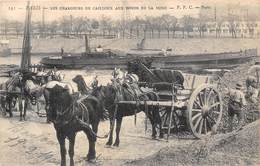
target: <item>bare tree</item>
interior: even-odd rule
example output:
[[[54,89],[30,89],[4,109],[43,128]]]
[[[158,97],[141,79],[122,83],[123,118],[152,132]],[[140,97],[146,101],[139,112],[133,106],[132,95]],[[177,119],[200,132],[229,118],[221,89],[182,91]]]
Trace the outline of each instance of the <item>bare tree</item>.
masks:
[[[207,24],[210,20],[210,13],[209,11],[202,8],[199,13],[199,15],[197,21],[197,26],[199,33],[200,38],[203,37],[204,37],[204,32],[208,31],[207,30]]]
[[[102,35],[105,36],[107,30],[108,31],[109,31],[110,34],[111,30],[111,19],[103,15],[100,21],[100,27],[102,30]]]
[[[228,13],[228,17],[229,27],[229,31],[231,34],[232,38],[236,38],[237,37],[236,30],[236,21],[238,21],[238,16],[230,13]]]
[[[65,36],[69,35],[71,32],[71,22],[70,17],[66,16],[63,16],[60,21],[60,28],[62,32],[63,32]]]
[[[187,36],[190,37],[190,32],[192,32],[194,27],[195,22],[196,22],[194,18],[188,15],[186,15],[182,17],[181,20],[183,34],[183,38],[184,38],[184,34],[185,30],[187,32]]]
[[[22,32],[23,28],[23,23],[16,21],[15,24],[15,29],[17,37],[18,39],[18,35]]]
[[[218,18],[216,21],[216,37],[221,37],[223,22],[224,24],[224,18]]]
[[[154,17],[147,17],[145,18],[147,27],[151,32],[151,33],[150,37],[153,38],[154,36],[154,29],[156,28],[155,24]]]
[[[158,32],[158,38],[162,37],[161,36],[161,33],[163,26],[162,27],[163,23],[163,19],[162,21],[161,17],[157,17],[155,18],[154,19],[154,24],[155,28]]]
[[[46,25],[47,26],[47,30],[51,33],[51,36],[53,36],[57,33],[58,29],[59,24],[58,26],[58,21],[55,20]]]
[[[247,21],[246,22],[248,30],[249,36],[251,38],[253,38],[256,26],[256,20],[257,16],[255,15],[249,15],[249,14],[247,9],[247,20],[246,18]]]
[[[168,38],[170,38],[170,31],[173,31],[173,38],[175,35],[176,28],[177,22],[177,18],[173,16],[171,16],[167,14],[168,15],[162,15],[161,19],[163,20],[163,27],[166,29]]]

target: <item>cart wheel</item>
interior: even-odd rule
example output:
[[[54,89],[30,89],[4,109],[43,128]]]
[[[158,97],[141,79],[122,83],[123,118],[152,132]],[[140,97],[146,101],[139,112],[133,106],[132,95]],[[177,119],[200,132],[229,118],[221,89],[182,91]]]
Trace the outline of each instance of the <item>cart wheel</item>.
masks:
[[[222,116],[223,107],[221,95],[218,90],[214,85],[208,84],[203,84],[194,90],[192,94],[188,103],[187,112],[187,122],[193,134],[196,138],[201,138],[207,135],[209,135],[213,132],[216,132],[216,130],[218,126]]]

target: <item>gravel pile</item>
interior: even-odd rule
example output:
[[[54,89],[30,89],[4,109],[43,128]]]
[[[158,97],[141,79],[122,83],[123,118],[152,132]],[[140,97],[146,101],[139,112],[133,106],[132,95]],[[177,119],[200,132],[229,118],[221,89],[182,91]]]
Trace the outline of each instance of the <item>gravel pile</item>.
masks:
[[[201,140],[197,140],[190,144],[184,146],[180,145],[172,147],[169,147],[162,149],[157,153],[152,156],[142,159],[133,161],[126,163],[129,165],[145,165],[149,166],[156,165],[259,165],[260,163],[260,120],[258,120],[246,126],[240,131],[234,131],[230,133],[226,134],[222,134],[216,135],[207,139]]]

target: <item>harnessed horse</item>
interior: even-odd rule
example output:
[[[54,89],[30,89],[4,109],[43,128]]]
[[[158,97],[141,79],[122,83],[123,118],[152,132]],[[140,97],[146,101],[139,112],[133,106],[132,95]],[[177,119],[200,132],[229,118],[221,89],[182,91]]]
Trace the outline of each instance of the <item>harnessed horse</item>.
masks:
[[[20,97],[19,93],[20,95],[22,92],[21,79],[19,75],[15,75],[9,79],[5,82],[1,84],[0,85],[0,90],[4,91],[2,92],[4,93],[0,95],[1,107],[4,115],[8,112],[10,117],[14,116],[13,115],[12,112],[12,108],[14,108],[16,103],[16,100]]]
[[[160,137],[162,137],[161,128],[161,122],[158,107],[156,106],[139,105],[137,100],[144,100],[142,101],[151,100],[155,101],[159,100],[158,96],[153,92],[148,92],[138,96],[138,99],[128,90],[124,87],[120,85],[118,86],[110,85],[106,85],[108,86],[101,86],[95,89],[92,93],[92,95],[98,98],[105,109],[109,112],[110,126],[110,132],[109,139],[106,145],[112,145],[113,140],[113,136],[114,124],[116,120],[116,139],[113,145],[115,146],[119,146],[120,140],[119,136],[123,117],[128,116],[136,115],[138,113],[142,111],[144,111],[149,119],[152,125],[152,138],[156,138],[157,133],[156,132],[156,125],[159,125],[160,133]],[[137,105],[129,104],[118,104],[116,103],[121,100],[128,101],[137,101]]]
[[[74,151],[74,146],[76,134],[79,131],[83,131],[87,136],[89,143],[89,149],[87,157],[89,161],[90,160],[95,159],[96,155],[95,146],[96,141],[99,122],[103,117],[104,112],[100,105],[99,101],[95,97],[89,96],[84,97],[79,99],[69,93],[68,89],[58,85],[55,85],[53,88],[49,89],[49,112],[47,115],[50,121],[53,122],[54,126],[60,146],[61,160],[61,164],[62,166],[66,165],[66,157],[65,138],[69,138],[69,147],[70,165],[74,165],[74,159],[73,161]]]

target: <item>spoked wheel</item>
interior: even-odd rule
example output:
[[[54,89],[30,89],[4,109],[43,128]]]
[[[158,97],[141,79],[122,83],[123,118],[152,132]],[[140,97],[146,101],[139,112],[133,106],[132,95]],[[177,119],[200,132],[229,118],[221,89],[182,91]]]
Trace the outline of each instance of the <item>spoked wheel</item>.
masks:
[[[214,85],[207,84],[203,84],[194,91],[193,92],[188,103],[187,112],[187,120],[191,130],[193,134],[196,138],[201,138],[205,136],[209,135],[213,132],[211,131],[216,131],[222,116],[223,107],[221,95],[217,89]]]

